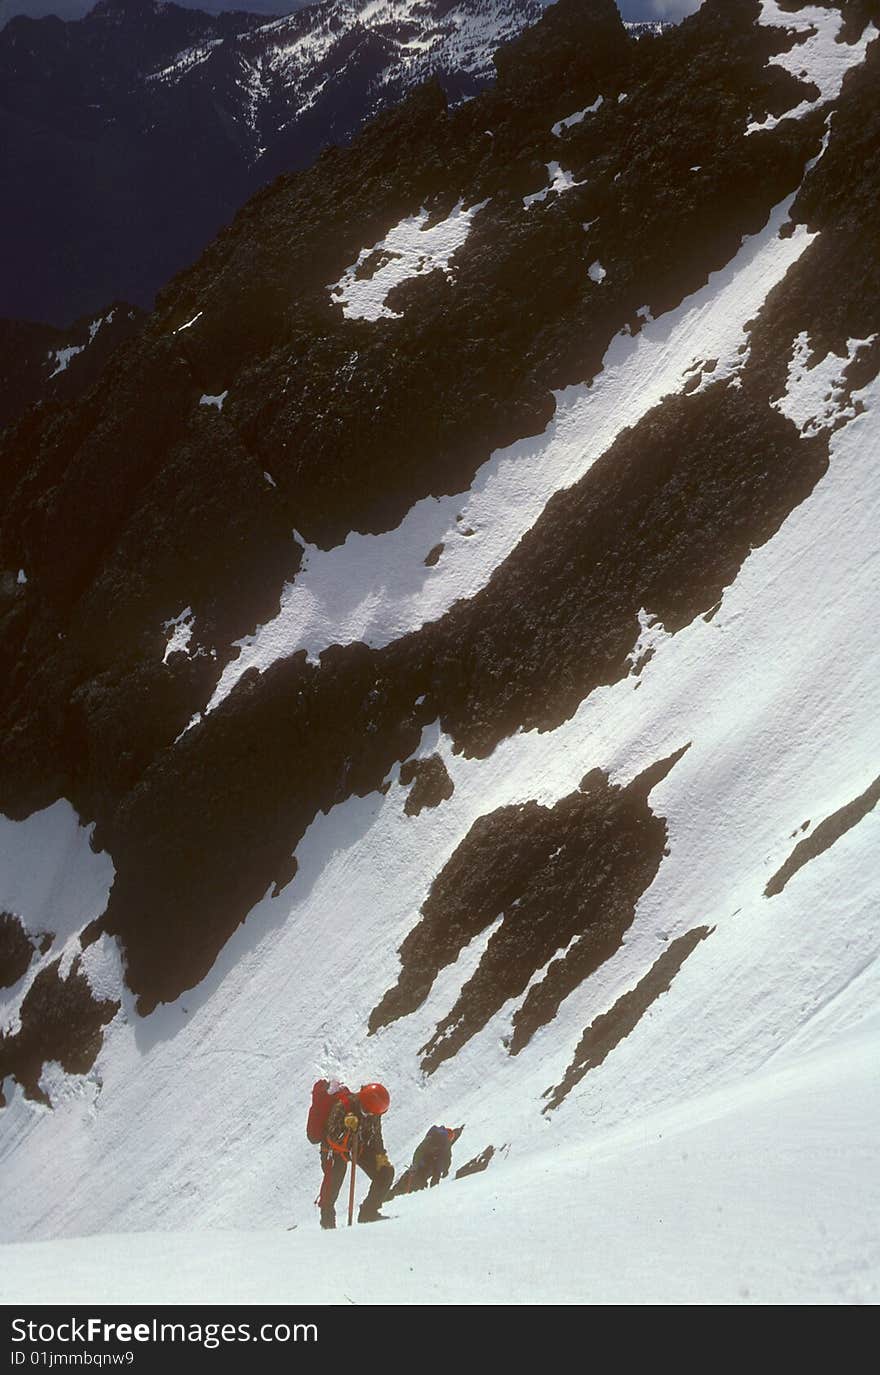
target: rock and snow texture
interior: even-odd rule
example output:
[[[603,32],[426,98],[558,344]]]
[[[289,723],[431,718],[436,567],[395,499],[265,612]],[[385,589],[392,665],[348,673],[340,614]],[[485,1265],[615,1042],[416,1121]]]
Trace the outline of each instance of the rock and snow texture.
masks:
[[[748,326],[768,294],[809,245],[812,236],[801,225],[787,239],[778,235],[792,205],[789,198],[774,211],[763,231],[745,240],[738,254],[699,291],[656,321],[648,321],[635,336],[627,329],[614,339],[592,386],[574,386],[557,395],[554,416],[544,433],[493,454],[467,491],[439,501],[430,497],[414,506],[397,529],[377,536],[350,534],[344,544],[326,551],[308,545],[299,575],[283,592],[278,616],[236,644],[239,651],[224,670],[207,708],[213,712],[248,670],[264,671],[274,662],[303,649],[314,662],[329,645],[361,641],[377,648],[439,617],[459,599],[476,595],[537,519],[553,493],[576,482],[627,427],[633,425],[666,395],[679,391],[697,375],[701,384],[737,375],[748,344]],[[422,568],[426,552],[441,542],[444,550],[428,573]],[[701,373],[705,360],[716,360],[711,373]],[[835,373],[843,360],[833,360]]]
[[[108,310],[77,320],[68,329],[16,320],[0,320],[0,429],[17,419],[31,404],[49,401],[68,401],[82,394],[94,382],[115,348],[139,329],[142,313],[120,302]]]
[[[546,169],[549,183],[544,189],[523,197],[523,206],[527,208],[546,201],[549,196],[561,194],[580,184],[575,181],[571,173],[565,169],[557,162],[547,163]]]
[[[603,102],[603,96],[599,95],[592,104],[557,122],[553,125],[551,131],[555,136],[560,137],[567,130],[582,122],[587,115],[595,113]]]
[[[393,318],[400,315],[386,304],[389,293],[407,280],[435,271],[441,271],[452,281],[455,273],[449,262],[466,241],[474,218],[485,207],[486,201],[466,208],[460,200],[446,218],[432,223],[428,210],[423,208],[417,215],[406,218],[389,231],[383,240],[361,251],[356,262],[348,267],[340,280],[328,288],[335,303],[341,305],[346,318],[375,321],[381,318]]]
[[[840,357],[830,350],[823,359],[812,362],[810,341],[806,331],[802,331],[794,341],[792,357],[789,364],[786,392],[773,404],[806,435],[815,434],[824,429],[837,426],[854,417],[856,413],[851,391],[846,384],[846,372],[862,351],[867,349],[876,341],[876,334],[864,340],[848,339],[846,357]]]
[[[131,0],[103,0],[89,15],[58,30],[58,19],[15,20],[0,31],[0,87],[8,117],[16,128],[16,156],[0,157],[0,249],[7,269],[0,287],[0,315],[17,320],[68,320],[119,296],[150,309],[155,294],[174,273],[187,266],[248,198],[275,177],[309,165],[325,146],[346,144],[363,124],[430,80],[440,80],[453,101],[467,100],[494,78],[493,53],[539,18],[550,0],[322,0],[267,22],[260,14],[209,13],[168,5],[143,6]]]
[[[861,215],[874,187],[876,85],[843,83],[824,144],[822,111],[768,130],[759,169],[742,107],[762,78],[707,13],[693,22],[737,86],[720,90],[761,202],[713,251],[685,242],[679,289],[639,278],[614,188],[636,204],[625,164],[656,93],[636,82],[564,133],[575,185],[529,209],[522,199],[557,147],[553,124],[596,98],[592,70],[575,90],[536,96],[536,139],[503,201],[479,162],[486,212],[449,265],[411,288],[420,308],[372,318],[331,310],[327,288],[380,232],[430,203],[412,187],[350,228],[302,308],[321,328],[308,335],[290,303],[290,259],[277,247],[285,203],[271,200],[267,257],[230,238],[184,286],[120,373],[172,389],[168,466],[121,526],[145,550],[134,579],[118,550],[99,555],[76,612],[95,638],[110,624],[129,657],[70,687],[75,753],[33,766],[26,719],[11,738],[33,798],[67,783],[99,822],[87,848],[70,806],[54,803],[77,839],[70,874],[87,890],[54,978],[81,1000],[80,1038],[36,1069],[28,975],[20,976],[0,1050],[4,1095],[2,1232],[16,1266],[3,1299],[111,1296],[121,1302],[190,1296],[195,1278],[170,1292],[150,1232],[207,1230],[195,1271],[225,1299],[275,1298],[280,1269],[304,1301],[340,1299],[339,1243],[360,1248],[355,1302],[423,1301],[399,1256],[430,1232],[429,1295],[444,1302],[875,1302],[880,1282],[877,1195],[879,933],[877,658],[863,631],[875,619],[880,407],[877,281]],[[385,1080],[393,1093],[384,1139],[399,1170],[432,1122],[466,1123],[455,1165],[495,1148],[486,1172],[395,1203],[394,1227],[328,1239],[316,1229],[317,1158],[301,1132],[313,1079]],[[465,364],[430,374],[453,416],[518,364],[508,331],[543,303],[522,284],[538,243],[560,298],[577,302],[568,334],[557,315],[538,334],[580,365],[512,425],[485,426],[463,479],[419,487],[414,412],[432,399],[418,372],[447,330]],[[387,411],[403,515],[323,527],[295,482],[328,429],[317,459],[323,502],[342,501],[344,441],[356,420],[356,486],[379,482],[367,426]],[[15,615],[52,615],[72,634],[44,538],[16,557],[30,583],[3,590]],[[223,555],[238,560],[255,528],[278,557],[235,564],[226,600],[214,594],[227,570],[198,560],[203,521],[269,509],[272,522],[236,525]],[[693,222],[694,166],[712,166],[712,140],[682,149],[683,174],[652,206],[682,197],[681,234]],[[496,309],[482,373],[478,334],[456,329],[461,298],[475,313],[479,291]],[[5,824],[10,850],[47,824],[32,802]],[[607,176],[590,141],[602,120],[626,150]],[[38,906],[24,882],[2,900],[35,936]],[[314,384],[322,350],[345,385],[330,393]],[[232,381],[222,412],[199,411],[221,374]],[[299,385],[306,401],[285,430],[273,419]],[[187,542],[167,514],[180,483]],[[387,179],[390,146],[366,145]],[[222,294],[237,291],[242,312],[223,317]],[[61,460],[45,446],[37,451],[53,481]],[[100,1048],[86,1071],[67,1070],[92,1044]],[[419,435],[426,446],[445,417],[432,413]],[[135,447],[142,481],[157,450]],[[278,334],[260,335],[279,300]],[[88,775],[83,739],[102,764]],[[145,569],[160,582],[156,615]]]
[[[814,99],[805,99],[794,109],[779,117],[769,115],[766,120],[750,123],[746,132],[750,134],[774,128],[783,119],[801,118],[835,100],[839,94],[846,74],[863,63],[867,46],[878,37],[878,30],[871,21],[855,42],[844,41],[845,17],[836,9],[824,6],[805,6],[794,11],[784,9],[774,0],[761,0],[760,24],[795,32],[798,40],[789,50],[771,59],[772,63],[818,89]]]

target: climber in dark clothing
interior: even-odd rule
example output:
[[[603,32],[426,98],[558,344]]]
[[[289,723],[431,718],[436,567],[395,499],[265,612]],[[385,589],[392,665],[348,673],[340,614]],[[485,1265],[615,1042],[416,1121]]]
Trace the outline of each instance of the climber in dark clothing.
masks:
[[[448,1174],[451,1165],[452,1147],[462,1132],[463,1127],[451,1128],[436,1125],[431,1127],[414,1153],[410,1171],[410,1192],[424,1189],[429,1182],[432,1187]]]
[[[394,1171],[386,1153],[382,1137],[381,1116],[388,1108],[391,1099],[387,1091],[381,1084],[368,1084],[346,1101],[337,1101],[331,1110],[321,1151],[323,1179],[319,1200],[322,1228],[335,1228],[335,1206],[356,1142],[357,1146],[356,1163],[371,1181],[371,1187],[359,1210],[358,1222],[370,1222],[382,1219],[380,1209],[393,1183]]]

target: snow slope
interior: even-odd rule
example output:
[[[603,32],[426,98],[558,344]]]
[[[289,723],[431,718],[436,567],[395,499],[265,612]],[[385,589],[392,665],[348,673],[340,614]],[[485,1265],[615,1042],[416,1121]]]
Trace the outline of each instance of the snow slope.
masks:
[[[771,543],[752,555],[715,617],[661,640],[643,673],[593,695],[572,720],[551,735],[515,736],[485,761],[462,760],[428,729],[421,752],[441,749],[456,791],[438,816],[403,817],[399,786],[383,797],[350,801],[316,822],[301,849],[297,883],[254,910],[201,986],[140,1022],[126,999],[93,1071],[81,1080],[48,1075],[55,1111],[28,1104],[16,1088],[6,1113],[4,1229],[7,1238],[200,1227],[270,1227],[279,1214],[310,1226],[317,1167],[300,1122],[311,1079],[320,1071],[389,1079],[395,1091],[386,1140],[396,1161],[405,1161],[430,1120],[465,1120],[468,1155],[490,1144],[511,1147],[479,1189],[502,1190],[519,1216],[532,1216],[534,1181],[570,1152],[559,1182],[559,1207],[593,1209],[592,1192],[580,1197],[572,1175],[584,1137],[613,1156],[613,1132],[645,1133],[658,1110],[700,1117],[706,1096],[737,1103],[770,1062],[809,1083],[811,1057],[858,1033],[876,1070],[877,874],[871,862],[880,820],[873,812],[771,900],[762,895],[804,821],[823,818],[865,789],[880,745],[871,689],[875,666],[848,629],[872,616],[877,563],[862,556],[879,516],[872,456],[880,435],[877,383],[864,394],[865,411],[834,436],[831,472]],[[362,1031],[369,1009],[396,975],[388,924],[404,935],[438,862],[482,811],[519,798],[553,802],[598,762],[623,779],[690,740],[691,749],[650,799],[669,824],[669,853],[623,947],[515,1060],[500,1045],[513,1008],[506,1008],[456,1058],[425,1080],[413,1055],[481,953],[471,948],[437,982],[424,1008],[367,1040]],[[636,983],[667,943],[700,923],[713,927],[656,1006],[601,1067],[586,1077],[547,1125],[541,1094],[562,1076],[582,1027]],[[781,1250],[752,1297],[851,1298],[877,1271],[858,1272],[868,1213],[848,1196],[831,1255],[857,1278],[842,1294],[798,1230],[788,1231],[785,1211],[770,1213]],[[812,1156],[791,1176],[784,1209],[809,1211],[820,1166]],[[661,1217],[679,1193],[659,1154],[649,1168]],[[860,1080],[848,1108],[866,1134],[877,1127],[876,1102]],[[103,987],[112,943],[104,936],[83,958]],[[780,1105],[767,1083],[757,1119],[768,1132]],[[797,1124],[815,1095],[795,1089],[791,1106]],[[769,1152],[763,1144],[742,1164],[752,1179]],[[851,1188],[870,1187],[858,1148]],[[718,1299],[735,1279],[720,1255]],[[734,1125],[723,1130],[725,1162],[736,1150]],[[779,1290],[785,1273],[804,1276],[804,1288]],[[48,1170],[57,1184],[49,1196],[42,1186]],[[829,561],[826,532],[839,532]],[[487,1301],[510,1291],[486,1286]]]
[[[414,758],[440,757],[454,788],[441,806],[408,816],[400,764],[388,771],[385,788],[320,810],[296,849],[296,877],[269,885],[198,986],[141,1018],[123,981],[117,941],[106,932],[82,950],[82,969],[97,994],[121,1003],[90,1072],[75,1076],[50,1063],[40,1080],[51,1109],[6,1080],[1,1150],[4,1301],[426,1303],[872,1303],[880,1285],[876,1144],[880,1118],[878,810],[866,804],[832,832],[820,824],[865,795],[880,771],[873,626],[878,575],[880,378],[844,383],[844,369],[869,355],[871,337],[848,339],[846,357],[831,350],[811,368],[810,338],[791,336],[785,393],[774,402],[805,446],[829,431],[829,468],[769,540],[752,548],[716,606],[672,635],[647,605],[633,619],[629,673],[593,692],[555,729],[513,732],[482,759],[457,751],[437,721],[424,727]],[[220,681],[213,709],[248,667],[354,640],[388,644],[480,591],[549,504],[667,396],[720,386],[737,390],[768,301],[822,237],[801,226],[780,236],[792,203],[787,197],[725,267],[674,310],[614,339],[595,383],[561,393],[548,430],[492,456],[468,492],[416,504],[397,529],[321,552],[312,547],[275,620],[260,629]],[[481,816],[520,802],[554,806],[596,768],[621,787],[677,753],[676,763],[649,791],[650,811],[667,822],[664,855],[619,946],[514,1056],[508,1042],[528,986],[427,1075],[421,1051],[479,966],[502,921],[487,925],[436,978],[418,1008],[367,1035],[370,1016],[400,974],[399,950],[438,874]],[[328,1235],[316,1227],[317,1153],[303,1135],[310,1085],[318,1075],[387,1082],[393,1096],[384,1141],[401,1169],[431,1122],[466,1123],[454,1164],[495,1148],[486,1172],[392,1204],[393,1225]],[[79,917],[98,915],[112,881],[112,857],[92,850],[68,806],[0,827],[10,877],[2,897],[33,935],[45,929],[45,884],[69,873]],[[772,882],[798,843],[814,836],[817,852],[771,897]],[[188,632],[187,610],[165,624],[169,654]],[[4,991],[2,1024],[18,1015],[22,988]],[[57,959],[67,927],[39,960]]]
[[[503,1305],[519,1294],[535,1304],[875,1304],[878,1294],[877,1240],[867,1220],[880,1203],[876,1178],[865,1170],[873,1159],[879,1090],[875,1039],[854,1036],[831,1051],[806,1057],[795,1066],[766,1073],[734,1092],[707,1096],[672,1112],[653,1115],[598,1142],[587,1136],[563,1150],[546,1151],[536,1160],[507,1166],[502,1177],[484,1174],[395,1202],[393,1226],[333,1234],[272,1229],[237,1232],[142,1233],[89,1239],[15,1244],[5,1249],[10,1265],[0,1290],[3,1303],[425,1304]]]

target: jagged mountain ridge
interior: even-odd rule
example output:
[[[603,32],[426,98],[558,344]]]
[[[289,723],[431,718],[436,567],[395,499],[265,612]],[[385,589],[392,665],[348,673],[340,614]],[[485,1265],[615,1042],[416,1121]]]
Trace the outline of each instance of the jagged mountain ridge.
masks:
[[[93,385],[115,348],[138,329],[145,318],[144,312],[123,302],[114,302],[95,316],[77,321],[67,329],[19,321],[0,320],[0,428],[16,419],[28,407],[37,403],[62,403],[80,395]]]
[[[98,1048],[102,1020],[115,1016],[99,1065],[111,1114],[130,1037],[174,1034],[186,1046],[214,1045],[217,1015],[247,1045],[241,1011],[259,991],[300,1058],[299,1088],[313,1065],[355,1058],[417,1085],[419,1065],[479,1117],[468,1083],[479,1065],[528,1094],[593,1104],[592,1076],[622,1111],[621,1058],[645,1095],[661,1057],[685,1077],[769,1054],[776,1035],[803,1035],[793,1003],[822,1009],[822,979],[786,982],[766,927],[826,922],[822,885],[857,861],[869,812],[775,897],[763,894],[802,833],[864,793],[871,727],[860,704],[868,666],[845,649],[860,548],[831,568],[835,615],[812,616],[806,552],[859,503],[839,507],[876,419],[878,263],[871,219],[877,181],[877,49],[865,7],[847,7],[846,45],[831,6],[811,39],[811,16],[718,2],[648,49],[628,44],[608,6],[560,5],[501,62],[499,89],[453,112],[430,90],[341,152],[257,198],[195,268],[169,288],[151,325],[83,405],[12,434],[4,449],[4,567],[21,558],[29,583],[9,601],[2,634],[11,661],[3,806],[36,836],[66,795],[96,833],[66,842],[96,889],[11,996],[22,1026],[4,1039],[5,1072],[51,1098],[65,1083],[39,1062],[68,1056],[64,1039],[40,1044],[40,1002],[80,998],[85,969],[96,999],[75,1012],[71,1061]],[[772,995],[744,1010],[720,975],[704,1017],[731,1039],[693,1036],[695,970],[745,968],[751,939],[773,971]],[[417,817],[407,814],[399,763],[439,759],[446,777]],[[332,578],[358,550],[374,561],[364,607],[349,608]],[[846,887],[846,934],[863,957],[862,888]],[[356,955],[360,975],[328,1015],[326,980]],[[624,1039],[579,1083],[594,1054],[603,1014]],[[766,669],[785,634],[787,608],[796,623],[780,685]],[[386,999],[399,982],[423,998],[388,1020]],[[637,1013],[643,999],[671,984],[649,1028]],[[116,1197],[125,1218],[144,1218],[150,1203]],[[30,1110],[17,1089],[11,1109],[22,1124]],[[279,600],[291,613],[266,640]],[[296,596],[322,605],[311,622]]]
[[[0,169],[0,196],[6,205],[0,247],[11,269],[0,292],[0,316],[58,322],[99,310],[118,297],[148,308],[158,287],[194,257],[254,191],[282,172],[308,165],[326,144],[348,141],[364,121],[430,76],[440,78],[453,98],[471,95],[492,76],[492,52],[539,16],[545,0],[344,0],[328,0],[280,19],[234,12],[212,15],[150,0],[101,0],[82,21],[13,19],[0,33],[0,115],[7,151]]]

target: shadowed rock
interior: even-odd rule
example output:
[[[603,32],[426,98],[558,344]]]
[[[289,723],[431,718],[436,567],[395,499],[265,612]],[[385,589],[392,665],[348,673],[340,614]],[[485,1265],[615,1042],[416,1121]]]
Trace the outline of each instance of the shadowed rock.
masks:
[[[27,970],[34,952],[34,947],[19,918],[14,914],[7,912],[0,912],[0,988],[10,987],[16,983]]]
[[[442,758],[436,754],[426,759],[406,761],[401,767],[399,776],[400,782],[404,787],[413,784],[404,806],[405,814],[417,817],[424,808],[435,808],[453,795],[454,786]]]
[[[764,890],[764,897],[773,896],[781,892],[795,873],[807,863],[830,848],[848,831],[858,824],[876,805],[880,797],[880,777],[878,777],[864,793],[817,824],[812,833],[800,841],[785,862],[769,881]]]
[[[452,1055],[510,999],[521,995],[539,970],[550,964],[515,1016],[511,1052],[519,1050],[537,1029],[552,1019],[562,999],[617,949],[632,920],[637,900],[654,879],[664,852],[667,826],[648,807],[647,794],[681,756],[683,750],[651,768],[625,788],[613,785],[599,769],[586,776],[578,790],[548,809],[533,801],[500,809],[478,820],[434,881],[418,924],[400,948],[401,977],[370,1016],[370,1032],[415,1010],[423,1002],[440,970],[455,962],[465,946],[494,923],[498,922],[476,971],[423,1050],[423,1067],[430,1072]]]
[[[102,1030],[120,1008],[120,1002],[96,999],[80,967],[80,958],[76,957],[66,979],[60,976],[60,958],[37,975],[21,1004],[19,1030],[12,1036],[0,1036],[0,1084],[5,1076],[13,1076],[23,1087],[26,1097],[51,1105],[49,1098],[39,1083],[45,1061],[57,1061],[69,1073],[84,1074],[91,1068],[101,1047],[103,1037]]]
[[[672,981],[693,949],[715,929],[701,926],[674,940],[657,960],[647,975],[630,991],[620,997],[609,1011],[598,1016],[585,1031],[572,1060],[560,1084],[546,1091],[544,1096],[550,1099],[545,1112],[558,1107],[573,1087],[591,1070],[598,1067],[607,1057],[633,1030],[651,1005],[670,988]]]

